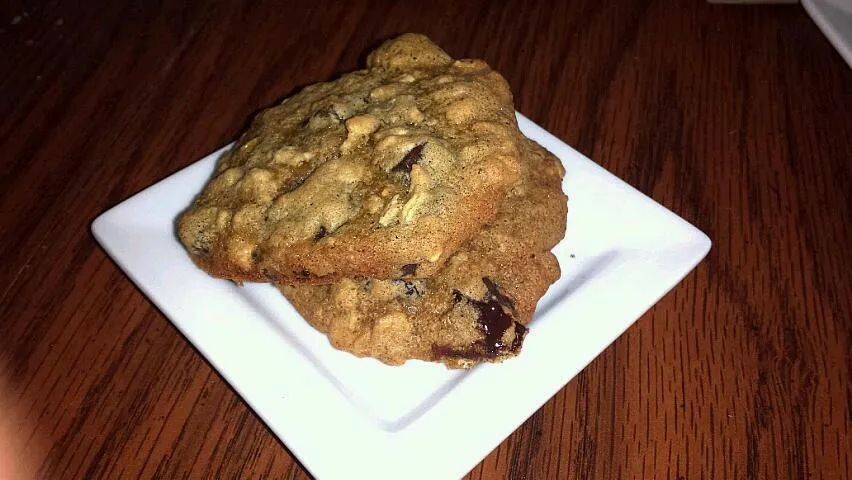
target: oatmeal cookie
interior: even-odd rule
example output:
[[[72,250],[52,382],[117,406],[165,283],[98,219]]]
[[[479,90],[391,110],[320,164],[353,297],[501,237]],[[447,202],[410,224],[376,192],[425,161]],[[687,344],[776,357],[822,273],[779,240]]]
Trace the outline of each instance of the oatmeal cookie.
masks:
[[[516,123],[511,93],[504,79],[480,60],[455,60],[422,35],[407,34],[385,43],[368,56],[367,69],[350,73],[334,81],[313,85],[258,115],[235,147],[221,158],[212,179],[178,221],[178,235],[196,264],[212,275],[240,282],[329,283],[345,278],[425,278],[433,275],[456,250],[495,216],[500,201],[517,180],[521,137]]]

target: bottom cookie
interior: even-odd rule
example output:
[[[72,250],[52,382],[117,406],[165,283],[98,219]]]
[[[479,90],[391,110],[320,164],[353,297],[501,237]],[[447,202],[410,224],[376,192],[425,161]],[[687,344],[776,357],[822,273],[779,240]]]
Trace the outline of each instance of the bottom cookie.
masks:
[[[558,262],[550,250],[564,237],[567,203],[560,186],[564,170],[559,160],[532,140],[524,142],[524,153],[518,182],[501,205],[496,217],[452,256],[442,269],[429,278],[416,280],[345,279],[329,285],[279,285],[280,289],[307,321],[326,334],[334,347],[361,356],[374,357],[388,364],[399,365],[410,359],[444,362],[450,368],[467,368],[484,361],[500,361],[519,353],[537,302],[560,274]],[[409,273],[413,276],[417,265],[411,265]]]

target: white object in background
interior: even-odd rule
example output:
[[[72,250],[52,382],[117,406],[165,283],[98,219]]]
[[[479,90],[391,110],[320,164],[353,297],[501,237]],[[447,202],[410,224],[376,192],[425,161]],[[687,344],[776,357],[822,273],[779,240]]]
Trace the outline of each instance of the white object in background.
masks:
[[[801,0],[804,8],[830,42],[852,69],[852,0]]]
[[[567,236],[554,250],[562,269],[562,278],[541,298],[521,355],[498,365],[484,364],[467,371],[449,370],[442,365],[416,361],[395,368],[333,349],[325,336],[306,323],[274,287],[263,284],[241,286],[211,277],[194,266],[175,235],[174,220],[207,182],[223,149],[156,184],[101,215],[91,226],[96,238],[112,258],[231,385],[317,479],[456,479],[463,476],[694,268],[710,249],[710,239],[696,228],[620,180],[527,119],[519,115],[520,130],[562,159],[567,172],[562,186],[570,197]]]

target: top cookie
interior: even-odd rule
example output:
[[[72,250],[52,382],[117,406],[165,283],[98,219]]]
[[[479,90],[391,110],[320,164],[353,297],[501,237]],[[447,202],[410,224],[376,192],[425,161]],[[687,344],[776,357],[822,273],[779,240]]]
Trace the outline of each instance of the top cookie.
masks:
[[[212,275],[239,281],[273,281],[287,283],[329,283],[345,277],[397,278],[429,277],[469,238],[495,216],[499,202],[518,177],[520,133],[515,119],[511,93],[504,79],[480,60],[454,60],[424,36],[407,34],[384,44],[368,56],[368,69],[345,75],[335,81],[313,85],[258,115],[237,145],[220,160],[213,178],[178,222],[179,237],[197,264]]]

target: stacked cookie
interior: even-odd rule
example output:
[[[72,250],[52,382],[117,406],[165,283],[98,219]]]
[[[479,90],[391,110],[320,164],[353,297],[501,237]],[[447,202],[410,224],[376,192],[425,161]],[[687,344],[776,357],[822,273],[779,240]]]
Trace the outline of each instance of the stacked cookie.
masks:
[[[497,361],[518,353],[537,301],[559,276],[559,266],[550,250],[564,235],[567,203],[560,184],[564,172],[558,159],[518,132],[510,90],[502,77],[479,60],[454,60],[424,36],[408,34],[385,43],[368,57],[368,68],[327,83],[316,84],[260,113],[234,149],[221,158],[213,178],[178,222],[178,235],[197,265],[212,275],[237,281],[274,282],[311,325],[327,334],[334,347],[398,365],[412,358],[443,362],[451,367],[468,367],[482,361]]]

